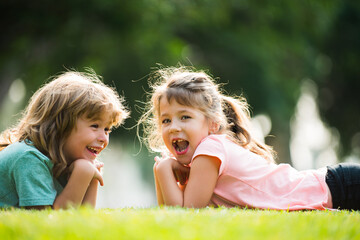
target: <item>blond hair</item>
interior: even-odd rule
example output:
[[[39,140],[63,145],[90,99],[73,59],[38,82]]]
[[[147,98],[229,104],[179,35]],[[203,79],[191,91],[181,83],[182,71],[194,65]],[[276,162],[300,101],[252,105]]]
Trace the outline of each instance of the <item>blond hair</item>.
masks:
[[[161,68],[154,72],[150,76],[150,85],[152,89],[150,95],[150,99],[147,103],[145,112],[139,121],[138,128],[138,136],[139,134],[139,125],[143,126],[143,138],[148,148],[153,151],[158,152],[166,150],[160,134],[159,103],[161,98],[166,97],[169,102],[173,99],[180,104],[196,108],[202,112],[206,117],[213,120],[219,124],[220,128],[219,133],[227,134],[231,140],[245,148],[265,158],[270,162],[274,162],[275,153],[271,147],[258,141],[252,137],[250,123],[250,117],[249,106],[245,98],[241,97],[232,97],[223,95],[219,90],[219,86],[210,75],[202,71],[197,71],[189,67],[180,66],[180,67]]]
[[[23,116],[15,127],[5,130],[0,137],[0,151],[12,143],[25,140],[30,140],[35,147],[44,154],[49,157],[54,164],[53,171],[55,177],[58,177],[64,171],[68,164],[65,158],[63,150],[64,145],[67,138],[75,127],[78,118],[83,117],[90,119],[94,119],[104,112],[111,112],[111,123],[113,127],[118,127],[129,114],[123,105],[123,99],[121,99],[115,90],[105,85],[95,73],[90,68],[89,72],[83,73],[72,71],[68,71],[56,77],[51,81],[40,88],[35,93],[31,98],[28,105],[24,111]]]

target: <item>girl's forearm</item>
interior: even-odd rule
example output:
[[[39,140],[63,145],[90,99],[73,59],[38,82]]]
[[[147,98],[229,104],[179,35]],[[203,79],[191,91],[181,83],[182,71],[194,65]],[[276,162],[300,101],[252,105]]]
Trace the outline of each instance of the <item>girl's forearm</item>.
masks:
[[[183,206],[183,202],[184,192],[180,188],[178,185],[172,170],[171,163],[170,161],[163,161],[158,164],[158,165],[156,169],[156,173],[159,187],[159,192],[160,190],[162,194],[163,204],[169,206]]]
[[[164,202],[161,189],[160,188],[156,171],[156,168],[158,163],[156,162],[154,165],[153,169],[154,175],[155,186],[156,192],[157,201],[159,206],[165,205],[164,204]]]

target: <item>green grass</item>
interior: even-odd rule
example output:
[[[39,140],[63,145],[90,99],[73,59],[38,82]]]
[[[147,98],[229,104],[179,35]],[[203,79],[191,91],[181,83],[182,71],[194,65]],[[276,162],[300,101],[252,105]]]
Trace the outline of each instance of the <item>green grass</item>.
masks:
[[[340,212],[320,211],[287,212],[283,211],[269,211],[230,209],[221,208],[217,209],[210,208],[204,209],[158,208],[140,209],[104,209],[94,210],[84,208],[76,210],[56,211],[51,210],[37,211],[15,210],[0,210],[0,239],[128,239],[264,239],[360,239],[360,212],[338,211]]]

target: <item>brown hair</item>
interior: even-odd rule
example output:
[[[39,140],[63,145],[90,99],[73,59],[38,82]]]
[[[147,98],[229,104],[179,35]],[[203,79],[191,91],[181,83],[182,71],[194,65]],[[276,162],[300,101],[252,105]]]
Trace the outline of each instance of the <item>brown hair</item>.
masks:
[[[0,151],[10,144],[17,141],[30,140],[35,147],[44,154],[49,157],[54,164],[53,173],[56,178],[64,171],[68,164],[64,156],[63,148],[66,140],[75,126],[77,119],[84,116],[89,119],[93,119],[105,112],[111,112],[111,118],[112,126],[118,127],[129,114],[123,105],[123,99],[121,99],[115,90],[105,85],[93,71],[89,69],[89,72],[83,73],[72,71],[66,72],[56,77],[51,81],[36,91],[32,97],[19,122],[15,127],[4,131],[0,137]]]
[[[175,67],[163,68],[153,72],[150,78],[150,84],[152,89],[151,96],[151,100],[147,102],[146,111],[141,118],[138,125],[142,123],[144,132],[144,138],[145,142],[150,149],[157,152],[166,150],[162,140],[159,127],[159,102],[162,97],[166,97],[169,102],[172,98],[180,104],[193,107],[198,109],[208,118],[213,120],[219,124],[219,133],[227,134],[233,141],[245,148],[265,158],[270,162],[273,162],[275,154],[271,147],[258,141],[252,137],[250,123],[250,117],[249,106],[245,98],[241,97],[236,98],[223,95],[219,90],[219,85],[215,83],[212,77],[202,71],[195,71],[193,68],[181,66]]]

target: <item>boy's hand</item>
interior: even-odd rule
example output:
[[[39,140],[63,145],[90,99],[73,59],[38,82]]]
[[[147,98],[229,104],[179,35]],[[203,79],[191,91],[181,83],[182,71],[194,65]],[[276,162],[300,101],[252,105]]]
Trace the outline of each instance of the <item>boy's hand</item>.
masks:
[[[101,169],[104,164],[101,162],[96,160],[93,162],[83,159],[77,159],[79,160],[75,160],[69,167],[69,169],[70,175],[76,168],[80,168],[82,172],[83,171],[88,172],[88,174],[92,174],[93,175],[93,179],[97,179],[102,187],[104,185],[103,178],[101,173]]]
[[[94,165],[99,172],[102,173],[102,169],[104,165],[104,163],[100,161],[96,160],[94,161]]]

